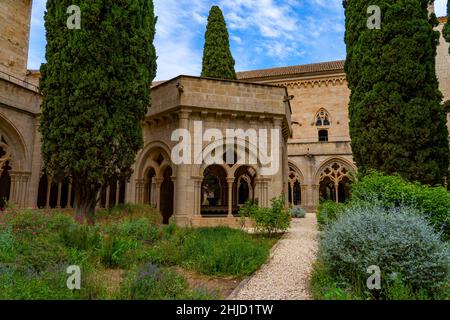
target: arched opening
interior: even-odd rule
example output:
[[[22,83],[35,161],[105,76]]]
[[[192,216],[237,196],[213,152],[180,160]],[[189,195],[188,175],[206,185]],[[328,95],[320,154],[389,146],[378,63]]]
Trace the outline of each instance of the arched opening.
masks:
[[[351,179],[350,172],[351,171],[338,161],[334,161],[336,162],[332,162],[323,169],[320,175],[320,200],[328,200],[343,203],[349,200],[350,196]]]
[[[211,165],[205,169],[203,176],[203,180],[201,188],[201,211],[202,215],[207,215],[226,214],[227,212],[228,199],[227,188],[227,173],[225,169],[221,166],[217,165]]]
[[[156,189],[156,173],[154,169],[150,168],[147,173],[145,178],[144,193],[144,202],[145,204],[150,205],[154,207],[156,206],[156,202],[154,198],[155,197]]]
[[[351,181],[348,177],[344,177],[339,183],[339,191],[338,189],[339,202],[343,203],[347,202],[350,198],[350,193]]]
[[[39,209],[46,208],[47,204],[47,192],[48,180],[47,175],[43,174],[40,179],[39,181],[38,194],[38,198],[37,205]]]
[[[321,182],[320,187],[320,197],[322,201],[332,201],[336,202],[336,187],[334,182],[328,177],[327,177]]]
[[[300,206],[302,203],[302,199],[301,180],[300,176],[298,173],[293,167],[290,167],[289,179],[288,188],[288,199],[291,206]]]
[[[4,210],[8,201],[9,201],[10,196],[11,182],[11,178],[9,174],[11,167],[9,167],[9,163],[8,161],[3,164],[2,168],[0,168],[1,175],[0,176],[0,210]],[[0,151],[4,151],[2,150],[0,149]]]
[[[239,207],[250,201],[255,202],[254,194],[256,173],[255,169],[249,166],[243,165],[238,168],[235,172],[235,178],[233,188],[235,196],[233,199],[233,206],[236,206],[236,210],[233,210],[233,214],[238,214]]]
[[[9,172],[11,171],[10,162],[10,155],[8,152],[8,146],[4,138],[0,136],[1,139],[0,144],[0,210],[5,210],[6,205],[10,198],[11,184],[11,178]]]
[[[247,180],[242,179],[239,183],[238,188],[238,205],[242,205],[246,203],[250,198],[250,188],[249,184]]]
[[[167,167],[164,172],[163,177],[163,181],[161,185],[160,202],[160,211],[163,217],[163,224],[169,224],[169,221],[173,214],[174,204],[174,184],[172,180],[172,167]]]

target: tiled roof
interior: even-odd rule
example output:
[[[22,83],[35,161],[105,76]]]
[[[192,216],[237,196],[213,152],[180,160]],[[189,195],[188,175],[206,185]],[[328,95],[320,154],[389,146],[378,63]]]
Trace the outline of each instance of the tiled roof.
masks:
[[[243,80],[259,78],[271,77],[292,75],[296,74],[315,73],[320,72],[339,71],[343,71],[345,62],[343,59],[339,61],[335,61],[319,63],[303,65],[286,67],[266,69],[250,71],[241,72],[237,73],[237,77],[239,80]]]
[[[446,23],[447,21],[447,17],[443,16],[445,17],[438,17],[438,21],[441,23]]]

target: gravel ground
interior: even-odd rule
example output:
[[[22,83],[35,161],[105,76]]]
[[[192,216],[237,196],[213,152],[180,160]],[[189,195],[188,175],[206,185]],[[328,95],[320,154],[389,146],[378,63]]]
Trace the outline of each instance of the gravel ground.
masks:
[[[310,296],[307,289],[312,265],[316,257],[318,242],[318,233],[316,215],[312,213],[307,215],[305,219],[293,219],[291,228],[282,238],[273,250],[269,261],[246,282],[236,289],[229,299],[240,300],[309,300]]]

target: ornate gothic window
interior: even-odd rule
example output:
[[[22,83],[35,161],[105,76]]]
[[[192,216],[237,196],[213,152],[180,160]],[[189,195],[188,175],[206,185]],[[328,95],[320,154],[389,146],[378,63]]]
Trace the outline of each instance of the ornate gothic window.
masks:
[[[293,206],[300,206],[301,204],[302,199],[301,190],[301,178],[294,168],[290,167],[289,178],[288,190],[289,194],[288,193],[289,203]]]
[[[330,126],[330,119],[329,114],[325,109],[321,109],[317,114],[315,123],[317,127],[323,127]]]
[[[325,168],[323,170],[320,175],[320,195],[323,200],[329,200],[339,202],[344,202],[348,200],[350,195],[350,189],[351,179],[350,172],[345,166],[340,163],[336,161],[337,162],[332,162]]]

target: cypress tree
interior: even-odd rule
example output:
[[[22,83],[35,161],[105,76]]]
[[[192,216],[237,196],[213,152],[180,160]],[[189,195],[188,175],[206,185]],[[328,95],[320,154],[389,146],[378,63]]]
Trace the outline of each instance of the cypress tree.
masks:
[[[351,142],[355,161],[359,169],[363,174],[369,169],[375,169],[388,174],[397,173],[407,179],[428,184],[442,184],[444,178],[447,174],[449,160],[448,131],[446,125],[446,116],[442,103],[442,95],[439,91],[435,68],[435,59],[439,33],[434,30],[427,11],[429,0],[372,0],[369,5],[378,5],[382,11],[381,29],[369,29],[367,26],[369,1],[347,0],[344,4],[346,19],[346,29],[345,40],[347,47],[347,57],[345,69],[351,94],[349,107]]]
[[[203,56],[203,63],[201,76],[205,77],[236,80],[235,61],[230,51],[229,36],[225,20],[221,9],[217,6],[213,6],[210,11],[208,19],[207,29],[205,35],[205,40]]]
[[[77,4],[81,10],[81,29],[68,29],[66,22],[70,15],[66,13],[67,8],[73,4],[73,0],[48,0],[45,21],[47,42],[46,53],[46,63],[41,66],[42,76],[40,86],[43,97],[40,130],[42,137],[42,153],[46,172],[56,179],[70,176],[75,193],[76,220],[81,223],[88,222],[93,224],[98,193],[106,189],[107,185],[119,180],[129,179],[136,154],[143,146],[143,137],[141,123],[147,112],[150,101],[150,87],[156,73],[156,55],[153,43],[156,22],[152,0],[78,0]]]

